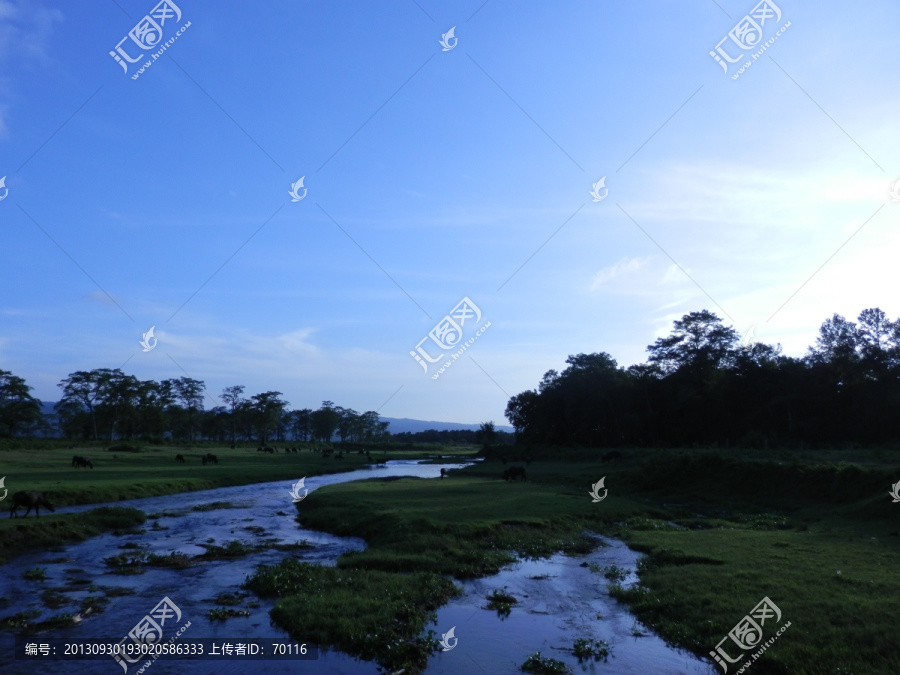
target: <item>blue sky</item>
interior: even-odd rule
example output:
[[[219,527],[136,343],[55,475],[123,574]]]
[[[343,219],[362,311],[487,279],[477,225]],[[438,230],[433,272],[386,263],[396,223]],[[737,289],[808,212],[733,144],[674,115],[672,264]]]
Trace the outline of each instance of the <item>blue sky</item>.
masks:
[[[900,8],[894,3],[781,2],[762,28],[764,42],[783,32],[736,80],[738,62],[725,74],[709,53],[756,5],[742,0],[647,1],[638,3],[393,0],[389,2],[176,2],[183,16],[162,24],[163,42],[191,22],[155,63],[132,80],[147,55],[125,73],[109,54],[156,2],[99,0],[91,3],[0,0],[0,174],[8,191],[0,206],[0,367],[26,378],[40,399],[57,400],[56,382],[74,370],[117,366],[143,379],[191,376],[205,381],[214,399],[225,385],[244,384],[248,394],[278,389],[294,407],[317,407],[322,400],[390,416],[470,423],[502,418],[508,397],[531,387],[572,353],[607,351],[624,366],[646,360],[645,348],[687,312],[709,308],[738,330],[800,356],[832,312],[852,318],[869,306],[900,316],[896,259],[900,206],[889,194],[900,173],[900,103],[894,58]],[[427,335],[466,296],[483,314],[461,326],[464,342],[488,321],[490,325],[438,379],[422,368],[409,353],[420,343],[434,357],[442,350]],[[306,197],[293,203],[288,190],[303,175]],[[596,203],[589,190],[605,175],[608,194]],[[139,340],[152,325],[158,343],[143,353]],[[443,52],[440,39],[454,26],[453,48]],[[128,38],[122,48],[135,57],[140,49]]]

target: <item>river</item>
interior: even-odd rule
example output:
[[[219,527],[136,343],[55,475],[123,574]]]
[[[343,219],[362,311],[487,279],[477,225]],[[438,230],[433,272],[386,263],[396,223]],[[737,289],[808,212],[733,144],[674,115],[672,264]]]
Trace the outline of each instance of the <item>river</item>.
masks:
[[[178,626],[191,621],[182,638],[217,638],[234,642],[250,639],[290,640],[286,632],[270,623],[268,612],[275,602],[249,595],[236,607],[251,613],[222,622],[208,620],[207,613],[221,593],[241,594],[240,584],[261,564],[275,564],[289,554],[317,564],[332,565],[343,552],[365,548],[362,540],[303,529],[297,522],[288,480],[116,502],[160,517],[148,520],[142,532],[122,535],[104,534],[63,548],[62,552],[28,553],[0,567],[0,618],[28,610],[40,612],[39,621],[61,613],[78,613],[83,598],[105,594],[97,587],[126,589],[127,595],[111,595],[103,613],[85,616],[76,626],[42,632],[27,640],[37,644],[53,639],[100,639],[117,643],[166,596],[182,612]],[[429,662],[427,675],[470,673],[521,673],[519,666],[534,652],[563,661],[576,673],[713,674],[712,666],[685,652],[671,648],[645,628],[637,626],[628,611],[607,594],[605,579],[584,564],[614,565],[634,571],[638,555],[620,542],[603,538],[603,545],[587,556],[569,557],[559,554],[545,560],[519,562],[490,577],[460,583],[466,592],[437,611],[437,625],[430,627],[440,636],[454,628],[453,649],[436,653]],[[289,661],[188,661],[162,656],[145,673],[301,673],[339,675],[375,675],[381,671],[374,665],[335,651],[321,651],[317,660]],[[112,573],[104,559],[137,551],[166,555],[174,551],[193,556],[205,553],[202,543],[225,544],[236,539],[251,545],[267,539],[290,545],[305,541],[311,546],[287,552],[271,548],[237,559],[211,560],[183,569],[147,567],[144,574],[124,576]],[[27,660],[11,660],[14,636],[5,630],[0,633],[0,653],[6,655],[3,673],[119,674],[124,670],[110,657],[97,660],[51,660],[37,656]],[[396,460],[379,467],[308,478],[304,486],[311,491],[326,485],[365,479],[410,476],[437,479],[441,468],[462,468],[462,464],[423,464],[416,461]],[[607,641],[611,646],[608,660],[580,664],[568,650],[577,637]],[[519,601],[506,618],[485,608],[487,592],[504,588]],[[42,596],[49,589],[57,590],[58,609],[45,608]],[[46,569],[45,580],[24,580],[25,571],[36,567]],[[74,513],[98,506],[59,507],[56,513]],[[228,502],[233,508],[193,510],[216,502]],[[136,673],[141,662],[128,669],[128,675]],[[633,572],[624,583],[636,582]]]

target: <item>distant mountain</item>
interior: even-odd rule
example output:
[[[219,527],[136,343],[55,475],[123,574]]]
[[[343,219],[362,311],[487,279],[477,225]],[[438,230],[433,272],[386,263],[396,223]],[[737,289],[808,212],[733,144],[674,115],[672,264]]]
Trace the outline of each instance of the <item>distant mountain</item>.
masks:
[[[480,428],[480,424],[466,424],[445,422],[429,421],[424,421],[406,418],[394,418],[380,417],[380,421],[390,423],[388,431],[393,434],[408,432],[413,433],[429,430],[435,430],[439,431],[448,430],[469,430],[476,431]],[[513,433],[514,431],[513,427],[509,426],[495,424],[495,430]]]

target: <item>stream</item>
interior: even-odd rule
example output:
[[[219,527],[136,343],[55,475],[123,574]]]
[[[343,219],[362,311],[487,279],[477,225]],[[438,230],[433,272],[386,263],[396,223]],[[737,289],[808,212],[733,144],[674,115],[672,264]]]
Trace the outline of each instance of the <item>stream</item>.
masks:
[[[364,540],[303,529],[297,522],[288,480],[117,502],[160,517],[145,522],[142,532],[117,536],[109,533],[63,547],[63,552],[36,552],[23,555],[0,568],[0,619],[27,610],[41,613],[34,620],[41,621],[63,613],[77,614],[85,597],[108,595],[104,612],[86,615],[76,626],[44,631],[27,639],[37,644],[52,639],[99,639],[117,643],[167,595],[182,613],[179,624],[165,624],[164,640],[189,619],[184,638],[291,640],[287,633],[270,622],[268,612],[276,602],[250,593],[234,606],[251,614],[216,622],[206,618],[221,593],[243,594],[240,584],[261,564],[274,565],[287,556],[330,566],[345,552],[364,549]],[[468,673],[521,673],[519,666],[534,652],[565,662],[574,673],[711,674],[713,667],[688,653],[671,648],[646,628],[637,626],[627,609],[607,594],[605,577],[590,570],[586,564],[613,565],[633,571],[623,583],[637,583],[633,572],[639,555],[617,540],[603,539],[604,545],[585,556],[570,557],[559,554],[545,560],[522,561],[504,568],[498,575],[460,583],[466,592],[437,611],[437,625],[429,626],[439,637],[454,628],[453,649],[436,653],[429,662],[428,675]],[[145,673],[302,673],[346,675],[377,675],[378,667],[337,651],[320,650],[318,660],[269,661],[253,660],[177,660],[163,655]],[[224,545],[237,539],[251,546],[270,539],[289,546],[304,541],[311,546],[287,551],[270,548],[236,559],[206,561],[184,569],[149,567],[139,575],[116,575],[103,560],[113,556],[140,552],[166,555],[174,551],[195,557],[206,552],[200,544]],[[15,636],[9,631],[0,631],[3,673],[124,673],[111,656],[95,660],[12,660]],[[407,476],[436,479],[442,469],[463,468],[465,464],[422,464],[417,460],[397,460],[360,470],[308,478],[304,485],[311,492],[322,486],[358,480]],[[609,659],[580,663],[570,652],[575,637],[608,641],[610,649]],[[486,608],[485,594],[502,589],[519,600],[506,618]],[[58,608],[46,608],[41,594],[55,588]],[[36,567],[45,569],[45,580],[25,580],[25,572]],[[73,513],[96,508],[97,504],[59,508],[56,513]],[[215,502],[229,502],[232,508],[192,510]],[[136,674],[143,660],[129,667],[128,675]]]

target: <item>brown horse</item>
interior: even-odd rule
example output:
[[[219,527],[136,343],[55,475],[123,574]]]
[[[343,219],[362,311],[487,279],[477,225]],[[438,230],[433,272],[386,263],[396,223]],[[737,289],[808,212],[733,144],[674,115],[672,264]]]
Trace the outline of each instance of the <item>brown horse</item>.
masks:
[[[39,507],[43,506],[53,513],[56,509],[46,500],[41,492],[35,491],[19,491],[12,496],[13,504],[10,511],[10,517],[19,517],[15,513],[20,506],[26,506],[27,509],[23,517],[27,517],[33,507],[36,513],[36,517],[39,517]]]

